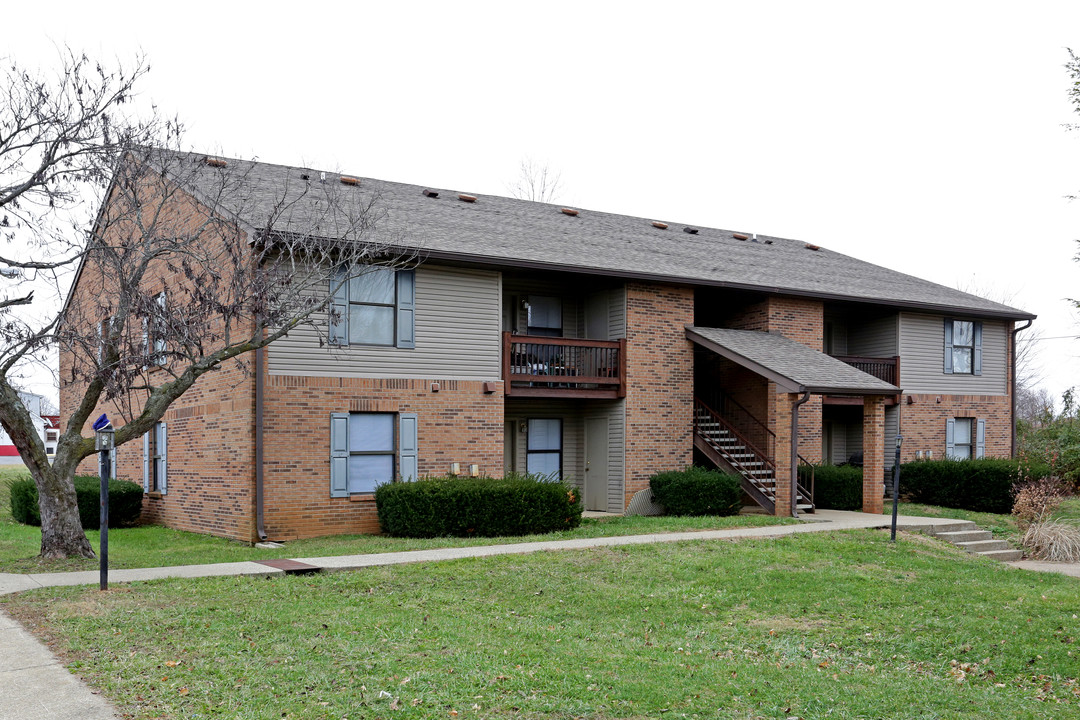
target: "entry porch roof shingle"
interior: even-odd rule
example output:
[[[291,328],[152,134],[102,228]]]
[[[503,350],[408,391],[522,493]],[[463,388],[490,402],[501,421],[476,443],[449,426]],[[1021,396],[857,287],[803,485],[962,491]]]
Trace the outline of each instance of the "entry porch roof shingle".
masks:
[[[894,395],[900,393],[900,388],[861,371],[839,360],[779,334],[757,331],[701,327],[686,325],[686,335],[691,341],[767,378],[790,392],[808,392],[816,394],[859,395]]]

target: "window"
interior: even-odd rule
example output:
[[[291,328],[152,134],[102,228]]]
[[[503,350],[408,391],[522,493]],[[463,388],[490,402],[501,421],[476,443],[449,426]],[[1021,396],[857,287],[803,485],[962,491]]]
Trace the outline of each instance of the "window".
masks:
[[[528,473],[547,476],[557,480],[561,480],[562,450],[562,419],[544,419],[534,418],[528,420],[527,429],[527,440],[526,469]]]
[[[335,413],[331,415],[331,497],[346,497],[353,494],[373,493],[378,486],[396,479],[411,480],[418,478],[417,415],[413,413]]]
[[[982,369],[982,322],[946,319],[944,327],[944,373],[949,374],[964,374],[981,375]]]
[[[337,345],[376,345],[415,348],[415,271],[394,269],[376,266],[363,266],[350,273],[346,267],[337,268],[330,281],[332,297],[330,320],[330,342]]]
[[[151,431],[144,435],[143,454],[143,486],[145,492],[157,492],[165,495],[167,491],[167,424],[163,422],[156,423]]]
[[[946,457],[957,459],[983,458],[985,453],[985,420],[970,418],[955,418],[947,420],[946,435]]]
[[[558,337],[563,336],[562,311],[561,299],[556,297],[536,296],[530,295],[527,302],[527,334],[534,335]]]
[[[166,338],[168,329],[166,292],[163,290],[155,296],[155,307],[151,318],[144,317],[142,321],[143,347],[148,359],[149,364],[155,366],[165,365],[168,347]]]

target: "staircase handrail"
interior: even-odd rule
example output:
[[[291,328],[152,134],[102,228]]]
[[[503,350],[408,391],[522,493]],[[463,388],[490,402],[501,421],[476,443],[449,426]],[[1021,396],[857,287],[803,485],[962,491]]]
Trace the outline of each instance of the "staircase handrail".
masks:
[[[798,477],[798,473],[796,472],[797,491],[805,497],[806,497],[811,505],[815,505],[814,497],[815,489],[815,465],[799,454],[796,455],[800,464],[804,464],[810,466],[810,484],[809,493]]]
[[[775,473],[776,469],[775,460],[766,453],[761,451],[756,445],[751,442],[729,422],[699,398],[695,398],[695,405],[706,411],[711,417],[714,420],[739,440],[745,448],[753,454],[770,469]]]

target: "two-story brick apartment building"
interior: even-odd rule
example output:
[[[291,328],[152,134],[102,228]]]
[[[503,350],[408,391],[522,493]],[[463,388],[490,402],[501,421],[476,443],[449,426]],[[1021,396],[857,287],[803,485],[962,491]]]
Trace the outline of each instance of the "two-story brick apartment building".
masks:
[[[903,458],[1007,456],[1011,453],[1014,324],[1034,315],[798,241],[383,181],[346,178],[350,192],[374,195],[385,211],[376,232],[404,238],[422,259],[414,268],[373,270],[343,283],[332,270],[324,285],[332,303],[312,327],[300,326],[259,353],[253,374],[230,365],[201,380],[172,406],[154,433],[118,449],[118,476],[143,482],[149,491],[144,516],[170,526],[250,541],[378,530],[372,493],[377,484],[395,479],[459,472],[498,476],[509,470],[554,474],[581,487],[587,508],[621,513],[655,472],[703,461],[740,472],[749,496],[777,515],[813,505],[806,488],[791,491],[795,463],[864,461],[864,508],[879,512],[897,433],[904,433]],[[305,169],[191,155],[184,160],[199,170],[188,199],[199,202],[199,178],[238,172],[244,178],[245,202],[221,201],[214,211],[235,218],[240,229],[257,227],[275,201],[317,202],[322,188],[341,185],[341,176]],[[65,416],[78,387],[60,392]],[[77,360],[64,352],[61,368]]]

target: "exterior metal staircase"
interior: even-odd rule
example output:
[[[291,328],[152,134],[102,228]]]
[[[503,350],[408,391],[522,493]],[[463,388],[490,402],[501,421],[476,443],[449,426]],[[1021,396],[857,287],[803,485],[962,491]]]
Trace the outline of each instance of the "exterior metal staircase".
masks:
[[[695,398],[694,409],[694,443],[696,448],[720,469],[736,474],[740,477],[743,490],[759,505],[770,514],[775,514],[776,502],[776,467],[773,458],[756,447],[729,422],[702,401]],[[811,493],[800,484],[798,488],[797,508],[800,513],[815,511]]]

